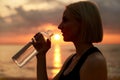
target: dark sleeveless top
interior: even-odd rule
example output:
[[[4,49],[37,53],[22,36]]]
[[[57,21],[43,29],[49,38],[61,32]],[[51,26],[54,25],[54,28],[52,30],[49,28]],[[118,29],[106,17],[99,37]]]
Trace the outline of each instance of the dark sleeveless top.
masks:
[[[76,65],[70,73],[66,75],[63,74],[66,69],[69,65],[71,63],[72,59],[74,56],[69,60],[64,70],[63,69],[63,73],[61,75],[59,80],[80,80],[80,73],[79,72],[83,64],[89,55],[95,52],[100,52],[101,53],[99,49],[95,47],[92,47],[86,51],[81,57]]]

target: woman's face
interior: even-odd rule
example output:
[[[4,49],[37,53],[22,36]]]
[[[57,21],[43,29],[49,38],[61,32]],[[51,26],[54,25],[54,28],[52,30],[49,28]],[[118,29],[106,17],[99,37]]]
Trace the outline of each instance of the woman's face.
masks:
[[[58,28],[60,29],[64,38],[64,41],[74,41],[78,39],[78,35],[80,35],[80,29],[81,25],[80,27],[80,21],[78,21],[72,16],[74,15],[70,15],[72,14],[67,10],[66,9],[63,15],[62,21],[59,26]]]

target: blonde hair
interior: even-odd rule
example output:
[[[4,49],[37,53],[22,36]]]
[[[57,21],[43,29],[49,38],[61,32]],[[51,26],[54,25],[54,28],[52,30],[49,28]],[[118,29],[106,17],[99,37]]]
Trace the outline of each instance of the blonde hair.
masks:
[[[80,35],[82,39],[82,41],[89,42],[93,42],[91,43],[96,42],[101,42],[103,37],[103,32],[101,18],[97,7],[93,2],[87,1],[79,1],[81,2],[74,3],[67,6],[66,9],[73,15],[76,20],[80,21],[80,22],[82,26],[80,27],[81,35]]]

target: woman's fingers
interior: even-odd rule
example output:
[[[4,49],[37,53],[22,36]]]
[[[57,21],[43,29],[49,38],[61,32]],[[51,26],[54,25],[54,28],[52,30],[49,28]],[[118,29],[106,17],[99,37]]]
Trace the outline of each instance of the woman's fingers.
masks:
[[[48,38],[47,40],[47,45],[50,49],[51,45],[51,42]]]
[[[38,42],[42,43],[45,42],[44,36],[39,32],[40,33],[37,33],[34,37],[36,41],[36,42],[40,43]]]
[[[32,37],[32,41],[33,45],[36,49],[38,51],[44,50],[45,52],[49,50],[51,46],[51,42],[48,38],[46,41],[44,37],[41,33],[37,33],[34,37],[33,39]]]

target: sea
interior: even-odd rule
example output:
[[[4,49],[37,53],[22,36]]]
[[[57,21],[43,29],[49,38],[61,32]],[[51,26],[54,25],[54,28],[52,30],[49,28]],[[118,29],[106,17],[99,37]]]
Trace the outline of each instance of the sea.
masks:
[[[12,57],[14,55],[25,45],[19,45],[7,44],[5,45],[1,44],[0,47],[0,78],[3,77],[14,77],[18,78],[16,77],[29,78],[36,78],[36,57],[32,58],[28,63],[21,68],[19,67],[13,62]],[[73,45],[73,44],[69,43],[71,44],[67,43],[69,44],[56,44],[52,45],[50,50],[48,51],[46,56],[47,62],[47,73],[50,78],[52,78],[58,73],[67,57],[70,56],[70,55],[75,53],[75,49]],[[99,48],[105,57],[107,62],[108,75],[109,79],[111,77],[120,77],[120,44],[94,44],[95,46]]]

